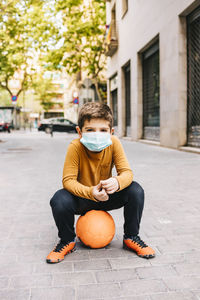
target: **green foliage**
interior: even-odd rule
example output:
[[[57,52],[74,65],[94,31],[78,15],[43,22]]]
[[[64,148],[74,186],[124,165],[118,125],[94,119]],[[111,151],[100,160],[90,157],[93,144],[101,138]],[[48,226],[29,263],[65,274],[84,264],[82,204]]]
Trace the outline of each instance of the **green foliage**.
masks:
[[[55,0],[57,12],[61,13],[62,21],[62,45],[58,49],[54,49],[48,56],[49,65],[53,68],[61,65],[64,66],[69,74],[75,74],[81,71],[84,71],[86,75],[92,79],[97,87],[97,82],[103,79],[103,71],[105,71],[106,59],[104,52],[105,52],[104,45],[104,39],[106,19],[106,8],[105,10],[106,1],[102,0]]]
[[[53,107],[55,103],[53,100],[57,95],[55,85],[53,84],[51,79],[48,79],[43,76],[45,75],[40,74],[39,75],[35,75],[32,86],[34,90],[35,94],[35,99],[40,102],[41,105],[45,111],[47,111]]]
[[[0,90],[0,106],[12,106],[11,98],[10,96],[5,90],[1,89]]]
[[[13,93],[9,85],[11,79],[17,76],[21,81],[21,87],[16,94],[18,97],[22,91],[26,90],[30,87],[34,88],[45,110],[53,106],[51,90],[51,84],[40,78],[36,75],[38,71],[37,67],[39,62],[44,67],[45,62],[50,70],[58,70],[64,67],[69,74],[75,74],[82,71],[93,80],[100,98],[101,94],[98,90],[98,82],[103,79],[103,72],[105,68],[106,59],[104,55],[104,38],[106,18],[105,5],[105,0],[50,0],[46,1],[42,0],[2,0],[0,3],[0,87],[10,94],[9,98]]]
[[[47,50],[53,40],[54,35],[58,33],[51,19],[51,8],[47,9],[47,4],[45,4],[43,0],[25,0],[21,1],[15,0],[3,0],[0,4],[0,84],[1,88],[6,89],[11,96],[12,92],[9,86],[9,82],[17,72],[21,79],[21,87],[17,94],[18,96],[22,90],[27,89],[30,82],[32,74],[36,71],[34,63],[35,55],[42,51]],[[48,0],[50,4],[51,0]]]

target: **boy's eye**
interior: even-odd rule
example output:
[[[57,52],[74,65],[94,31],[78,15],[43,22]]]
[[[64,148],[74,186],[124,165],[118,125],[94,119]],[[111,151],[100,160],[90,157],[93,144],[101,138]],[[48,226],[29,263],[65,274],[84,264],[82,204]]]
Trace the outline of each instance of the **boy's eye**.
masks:
[[[96,132],[96,129],[92,128],[88,128],[87,127],[86,132]],[[109,130],[110,129],[103,128],[99,130],[101,131],[99,132],[108,132]],[[98,130],[97,129],[97,131],[98,131]]]

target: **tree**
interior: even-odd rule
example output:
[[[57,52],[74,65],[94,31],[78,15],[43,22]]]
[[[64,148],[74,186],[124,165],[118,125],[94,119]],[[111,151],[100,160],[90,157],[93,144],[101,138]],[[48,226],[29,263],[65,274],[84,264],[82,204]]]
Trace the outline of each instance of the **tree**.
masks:
[[[56,68],[62,66],[66,68],[67,73],[72,74],[81,73],[81,70],[85,72],[87,76],[91,78],[96,88],[99,100],[102,101],[102,95],[99,88],[99,82],[105,81],[103,71],[105,71],[106,59],[104,45],[104,41],[106,18],[105,0],[56,0],[56,8],[57,12],[61,13],[62,19],[62,46],[50,52],[48,60],[52,68]]]
[[[47,5],[41,0],[25,0],[21,1],[15,0],[3,0],[0,4],[0,87],[8,92],[12,96],[14,96],[9,84],[11,79],[17,76],[17,77],[21,82],[21,86],[15,95],[18,97],[22,91],[27,89],[31,81],[33,75],[37,70],[37,63],[35,58],[41,51],[45,51],[50,46],[52,38],[56,33],[56,29],[50,19],[51,9],[46,9]]]
[[[5,91],[7,90],[4,90],[0,89],[0,106],[11,106],[11,103],[10,98],[7,92]]]
[[[39,73],[41,74],[36,74],[34,80],[33,78],[33,82],[32,86],[34,90],[36,98],[36,100],[38,100],[45,111],[47,111],[52,108],[55,104],[56,103],[52,100],[57,97],[57,89],[53,83],[51,78],[45,78],[45,74]]]

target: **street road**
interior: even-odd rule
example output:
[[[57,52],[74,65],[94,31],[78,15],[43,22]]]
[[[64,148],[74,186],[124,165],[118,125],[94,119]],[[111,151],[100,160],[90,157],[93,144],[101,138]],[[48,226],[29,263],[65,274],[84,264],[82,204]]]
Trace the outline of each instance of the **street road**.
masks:
[[[116,234],[110,245],[103,249],[94,250],[83,248],[78,242],[77,251],[67,256],[63,262],[54,265],[46,264],[45,258],[58,241],[57,232],[49,205],[49,201],[54,192],[62,186],[62,170],[67,146],[76,134],[55,133],[53,138],[45,133],[35,131],[29,132],[20,131],[9,134],[0,132],[0,300],[11,300],[46,299],[50,300],[97,299],[173,300],[200,299],[200,192],[200,155],[124,140],[122,142],[134,173],[134,180],[139,182],[145,190],[146,200],[141,226],[140,236],[147,243],[155,249],[157,254],[156,258],[149,260],[141,259],[133,253],[122,249],[123,225],[123,209],[116,210],[111,213],[117,226]]]

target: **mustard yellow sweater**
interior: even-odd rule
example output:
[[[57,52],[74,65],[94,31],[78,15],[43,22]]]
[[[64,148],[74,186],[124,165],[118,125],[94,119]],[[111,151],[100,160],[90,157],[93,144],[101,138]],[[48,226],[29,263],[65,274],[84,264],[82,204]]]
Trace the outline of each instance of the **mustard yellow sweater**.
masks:
[[[63,187],[70,192],[75,195],[79,197],[85,198],[96,201],[92,194],[93,186],[97,185],[100,181],[112,177],[112,169],[115,165],[117,173],[116,179],[117,177],[119,184],[119,191],[130,185],[133,179],[133,174],[127,159],[120,141],[117,137],[112,135],[111,137],[112,141],[112,145],[111,145],[100,152],[91,152],[81,143],[79,138],[72,141],[69,145],[65,160],[63,171]]]

